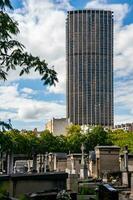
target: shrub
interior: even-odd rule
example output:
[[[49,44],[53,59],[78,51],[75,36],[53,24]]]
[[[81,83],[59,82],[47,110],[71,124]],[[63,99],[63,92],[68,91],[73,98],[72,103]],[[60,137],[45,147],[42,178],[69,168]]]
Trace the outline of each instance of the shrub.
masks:
[[[56,199],[59,200],[71,200],[71,198],[69,194],[69,193],[64,190],[60,191],[57,195]]]

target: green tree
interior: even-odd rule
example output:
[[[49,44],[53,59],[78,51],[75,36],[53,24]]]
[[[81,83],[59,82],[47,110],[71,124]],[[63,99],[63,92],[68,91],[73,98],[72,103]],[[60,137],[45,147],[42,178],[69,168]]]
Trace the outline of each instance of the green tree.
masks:
[[[8,13],[6,13],[6,7],[10,8],[8,9],[13,9],[10,0],[0,0],[0,79],[5,80],[7,79],[8,74],[9,70],[16,70],[16,67],[20,66],[21,70],[19,75],[21,76],[24,74],[29,74],[31,69],[34,69],[34,71],[39,73],[44,84],[55,85],[55,84],[58,80],[57,78],[57,74],[53,68],[48,68],[48,64],[44,60],[40,60],[39,57],[35,57],[32,55],[27,53],[23,44],[13,38],[19,33],[18,24],[14,19],[10,17]]]
[[[22,134],[21,134],[19,130],[17,130],[13,129],[13,130],[8,131],[3,134],[7,137],[9,137],[11,145],[10,144],[9,152],[18,153],[25,153],[26,151],[26,146],[27,148],[26,144],[26,140],[24,140],[24,138]]]
[[[42,132],[40,137],[41,149],[42,153],[49,152],[56,152],[57,146],[57,141],[55,136],[52,136],[54,135],[47,130],[46,130]]]
[[[123,129],[120,129],[113,131],[111,135],[111,138],[114,145],[118,145],[119,146],[123,149],[123,147],[127,145],[130,152],[133,152],[133,132],[127,131],[121,130]]]
[[[39,139],[34,132],[29,131],[29,133],[28,131],[25,135],[25,137],[27,141],[27,145],[28,147],[27,152],[30,156],[31,155],[35,154],[40,153],[40,143]]]
[[[100,145],[112,145],[111,137],[109,133],[107,132],[109,131],[105,131],[103,127],[100,126],[94,127],[90,133],[88,130],[88,134],[87,132],[85,141],[86,151],[89,152],[89,151],[94,149],[95,146]]]
[[[78,152],[77,153],[81,151],[81,146],[85,139],[84,134],[81,133],[81,127],[78,125],[72,125],[68,127],[67,130],[67,137],[66,135],[67,139],[67,142],[68,148],[70,152],[76,152],[74,153]]]
[[[8,153],[12,147],[12,143],[11,136],[7,134],[5,133],[7,132],[0,132],[0,144],[1,150],[0,148],[1,153],[5,152]]]
[[[41,147],[39,138],[33,133],[35,132],[28,131],[25,133],[23,133],[18,130],[13,129],[13,130],[8,131],[4,132],[1,132],[0,137],[1,138],[0,143],[2,146],[3,152],[7,152],[8,153],[12,152],[16,154],[28,154],[30,157],[32,154],[36,154],[41,152]]]
[[[57,151],[55,152],[63,152],[68,153],[69,151],[68,142],[67,141],[67,137],[63,135],[59,135],[61,136],[56,136],[55,139],[56,139],[56,143],[57,145],[55,150]]]
[[[81,128],[80,125],[72,125],[74,124],[71,125],[66,128],[67,132],[67,136],[68,136],[74,133],[80,133],[81,132]]]

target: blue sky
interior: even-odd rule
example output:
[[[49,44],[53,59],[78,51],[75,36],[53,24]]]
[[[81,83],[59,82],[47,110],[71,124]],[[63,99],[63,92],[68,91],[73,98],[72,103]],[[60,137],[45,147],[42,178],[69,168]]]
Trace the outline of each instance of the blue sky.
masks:
[[[93,1],[85,0],[39,0],[36,5],[36,0],[12,0],[12,3],[15,9],[12,15],[19,23],[20,33],[17,38],[20,41],[26,46],[26,50],[34,55],[37,55],[41,58],[45,58],[49,65],[50,66],[54,65],[55,69],[58,73],[59,82],[56,87],[44,87],[37,74],[31,72],[30,76],[21,78],[17,75],[18,71],[10,72],[8,81],[4,83],[1,81],[0,94],[1,95],[0,102],[0,118],[6,121],[10,118],[14,127],[20,129],[34,129],[36,126],[39,130],[43,130],[46,122],[53,117],[61,117],[65,116],[66,110],[65,87],[66,89],[65,80],[66,75],[65,66],[65,27],[66,11],[72,9],[95,8],[114,9],[115,19],[115,30],[114,53],[114,75],[115,84],[114,82],[115,98],[115,123],[133,122],[133,107],[132,109],[133,101],[133,58],[132,54],[133,50],[133,0],[126,1],[124,0],[91,0]]]

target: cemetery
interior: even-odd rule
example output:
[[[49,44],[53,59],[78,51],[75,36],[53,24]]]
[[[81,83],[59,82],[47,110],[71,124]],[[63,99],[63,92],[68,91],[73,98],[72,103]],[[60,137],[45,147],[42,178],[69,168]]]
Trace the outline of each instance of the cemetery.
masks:
[[[130,4],[119,2],[115,4],[110,2],[108,7],[108,2],[104,1],[91,1],[77,10],[78,4],[74,6],[70,0],[60,0],[52,1],[48,0],[36,1],[22,1],[22,6],[19,1],[0,0],[0,79],[6,81],[9,75],[9,82],[6,84],[1,83],[1,104],[0,137],[0,200],[133,200],[133,138],[132,123],[128,123],[120,125],[114,129],[114,91],[113,58],[115,53],[118,58],[117,68],[118,74],[115,79],[118,91],[117,98],[125,96],[121,99],[131,99],[126,97],[130,91],[127,92],[124,85],[131,81],[131,70],[126,69],[128,73],[123,75],[123,69],[124,65],[119,66],[121,60],[127,61],[130,56],[128,40],[132,40],[126,33],[132,22],[127,23],[125,19],[126,15],[129,11]],[[64,94],[64,88],[60,87],[55,90],[49,90],[49,86],[54,86],[59,82],[64,85],[66,79],[67,96],[66,101],[67,112],[65,118],[58,119],[54,118],[47,123],[46,130],[38,132],[36,127],[33,131],[28,129],[41,123],[42,119],[46,121],[51,117],[63,113],[65,107]],[[124,113],[124,117],[132,114],[132,102],[125,102],[122,100],[119,104],[120,114]],[[64,48],[64,27],[66,27],[66,56],[67,70],[63,70],[65,57]],[[39,88],[38,75],[45,86],[46,92]],[[126,53],[120,47],[123,40],[123,35],[127,35],[125,41]],[[29,79],[27,76],[20,80],[19,76],[27,75],[31,72],[37,72],[37,76],[32,74]],[[114,37],[114,18],[116,14],[115,24],[117,28],[117,35]],[[18,127],[14,129],[11,122],[12,118]],[[114,49],[114,39],[115,37],[116,51],[113,53]],[[26,85],[27,79],[30,81],[30,87]],[[120,94],[122,84],[122,89],[125,93]],[[128,66],[131,62],[123,63]],[[9,122],[3,122],[6,118]],[[9,73],[13,71],[16,70],[16,73]],[[19,132],[20,127],[24,128]],[[106,6],[110,10],[105,10]],[[46,60],[42,56],[46,55]],[[59,92],[60,96],[56,96]]]
[[[22,194],[28,199],[41,199],[39,200],[48,199],[57,199],[58,194],[62,191],[67,191],[68,196],[73,200],[84,199],[102,200],[106,199],[111,200],[133,200],[133,174],[131,166],[132,166],[132,158],[131,154],[128,154],[128,150],[127,145],[122,153],[120,153],[120,148],[117,146],[96,146],[93,152],[91,151],[89,155],[86,154],[84,145],[82,143],[81,149],[81,153],[71,153],[67,155],[66,153],[50,153],[35,155],[33,157],[29,157],[23,154],[10,154],[7,160],[7,164],[4,156],[0,163],[1,168],[0,183],[1,187],[6,185],[6,189],[10,198],[19,198]]]

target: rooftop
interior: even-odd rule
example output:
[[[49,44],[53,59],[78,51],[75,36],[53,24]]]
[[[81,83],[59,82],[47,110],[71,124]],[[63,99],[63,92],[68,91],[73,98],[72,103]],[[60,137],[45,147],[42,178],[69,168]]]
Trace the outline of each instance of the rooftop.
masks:
[[[74,13],[81,13],[84,12],[82,13],[93,11],[91,12],[96,12],[94,11],[98,12],[101,11],[114,13],[113,12],[112,10],[104,9],[96,9],[90,8],[92,9],[88,9],[76,10],[71,10],[67,12],[71,14]]]
[[[118,146],[96,146],[95,149],[120,149],[120,147]]]

